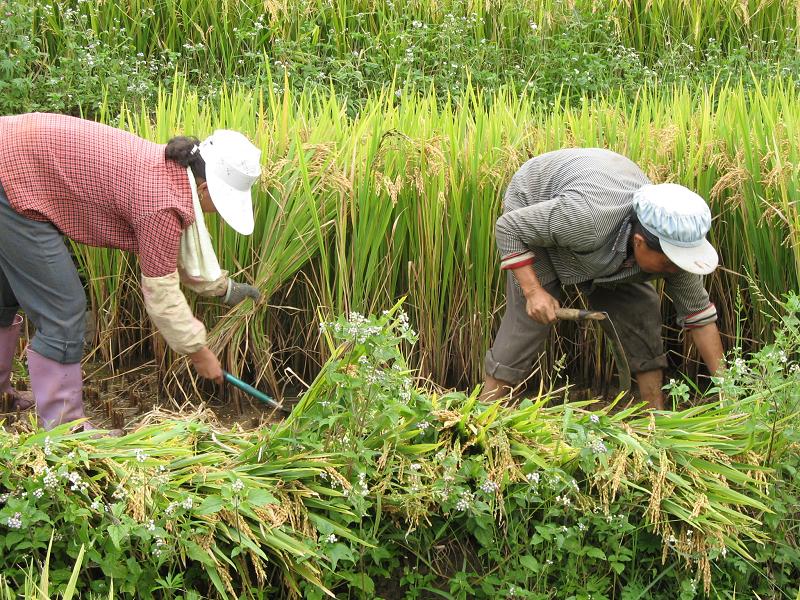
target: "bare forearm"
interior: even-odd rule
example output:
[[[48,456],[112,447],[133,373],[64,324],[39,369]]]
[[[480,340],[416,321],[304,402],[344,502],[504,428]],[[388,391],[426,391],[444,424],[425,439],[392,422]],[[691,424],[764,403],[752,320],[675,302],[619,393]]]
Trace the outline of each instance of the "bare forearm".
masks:
[[[517,280],[524,295],[526,297],[542,288],[542,286],[533,268],[530,264],[522,267],[511,270]]]
[[[712,376],[716,374],[722,363],[724,355],[721,339],[716,323],[709,323],[709,324],[690,330],[691,338]]]

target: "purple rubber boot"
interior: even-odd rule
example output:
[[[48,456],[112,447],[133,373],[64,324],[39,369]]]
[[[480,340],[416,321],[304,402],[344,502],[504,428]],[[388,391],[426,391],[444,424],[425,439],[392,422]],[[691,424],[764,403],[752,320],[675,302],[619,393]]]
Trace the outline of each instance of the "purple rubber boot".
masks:
[[[34,404],[33,397],[30,392],[17,392],[11,385],[10,379],[22,322],[22,316],[16,315],[15,319],[10,327],[0,328],[0,394],[9,394],[14,400],[14,408],[20,411],[30,409]]]
[[[29,348],[27,352],[31,386],[38,414],[43,427],[49,430],[61,424],[85,417],[83,405],[82,393],[83,387],[81,363],[67,364],[62,364],[42,356]]]

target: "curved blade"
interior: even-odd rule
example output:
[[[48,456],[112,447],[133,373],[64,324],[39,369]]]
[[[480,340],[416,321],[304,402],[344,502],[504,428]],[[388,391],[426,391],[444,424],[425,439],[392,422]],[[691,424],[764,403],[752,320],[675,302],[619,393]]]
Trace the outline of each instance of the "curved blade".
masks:
[[[613,357],[617,367],[620,385],[621,390],[628,391],[631,389],[631,376],[628,362],[617,333],[612,322],[606,313],[601,313],[605,315],[605,319],[597,320],[610,344]]]

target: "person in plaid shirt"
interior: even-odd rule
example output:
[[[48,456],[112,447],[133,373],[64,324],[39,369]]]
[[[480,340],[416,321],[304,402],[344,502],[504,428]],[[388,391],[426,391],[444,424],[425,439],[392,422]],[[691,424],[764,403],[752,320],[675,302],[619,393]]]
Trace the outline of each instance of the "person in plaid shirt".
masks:
[[[34,113],[0,118],[0,345],[0,393],[11,394],[20,410],[34,404],[45,429],[83,417],[81,360],[84,340],[86,301],[84,291],[63,237],[91,246],[122,249],[139,255],[143,296],[147,312],[174,351],[189,355],[198,375],[222,383],[221,363],[206,344],[206,328],[194,317],[179,286],[183,284],[203,295],[218,296],[231,307],[248,297],[259,299],[258,289],[232,280],[219,267],[209,245],[192,241],[208,239],[201,212],[217,212],[232,228],[246,235],[253,231],[251,187],[260,175],[260,151],[238,132],[219,130],[202,142],[190,137],[175,137],[164,146],[112,127],[64,115]],[[32,399],[14,391],[9,380],[21,324],[20,307],[37,329],[27,351]]]
[[[504,209],[495,226],[496,238],[501,260],[499,267],[507,272],[506,310],[493,344],[485,356],[485,399],[501,397],[529,376],[557,314],[564,285],[574,285],[584,292],[591,308],[607,312],[616,328],[640,392],[651,408],[663,409],[662,378],[667,362],[661,335],[660,299],[649,280],[659,277],[665,280],[664,288],[676,308],[678,324],[690,335],[711,374],[716,373],[724,353],[716,324],[717,312],[705,289],[702,277],[714,271],[719,260],[716,251],[705,238],[711,224],[711,213],[705,201],[689,189],[672,183],[653,185],[637,165],[625,157],[602,148],[572,148],[551,152],[529,159],[512,178],[504,197]]]

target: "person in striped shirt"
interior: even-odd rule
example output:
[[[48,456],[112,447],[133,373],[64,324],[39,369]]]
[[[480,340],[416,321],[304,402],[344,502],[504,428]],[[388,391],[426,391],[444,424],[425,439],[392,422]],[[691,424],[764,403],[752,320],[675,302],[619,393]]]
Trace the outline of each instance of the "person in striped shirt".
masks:
[[[84,342],[86,300],[84,290],[63,237],[91,246],[120,249],[136,253],[141,271],[142,298],[149,316],[174,351],[190,357],[198,375],[222,383],[222,371],[218,357],[207,347],[205,326],[194,317],[180,288],[181,284],[202,295],[218,297],[230,307],[249,297],[257,299],[260,292],[253,286],[233,281],[217,262],[203,220],[204,212],[216,212],[237,232],[247,235],[253,231],[251,186],[260,176],[260,151],[238,132],[219,129],[203,141],[180,135],[165,145],[145,140],[128,132],[91,121],[55,114],[34,113],[0,117],[0,342],[0,392],[12,396],[19,410],[33,403],[11,387],[10,376],[22,319],[18,312],[21,307],[36,329],[27,351],[32,397],[44,428],[84,418],[81,361]]]
[[[718,263],[717,253],[705,237],[711,225],[711,213],[705,201],[691,190],[676,184],[653,184],[636,164],[615,152],[597,148],[557,150],[530,159],[515,173],[505,193],[503,210],[495,229],[502,270],[507,271],[506,309],[494,341],[485,358],[484,398],[500,398],[530,376],[561,302],[563,286],[575,285],[585,294],[591,308],[607,312],[617,330],[642,398],[654,409],[663,409],[662,380],[667,361],[661,336],[660,298],[649,281],[659,276],[665,279],[665,290],[676,308],[678,324],[690,335],[710,373],[715,375],[723,357],[716,310],[703,285],[703,276],[713,272]]]

